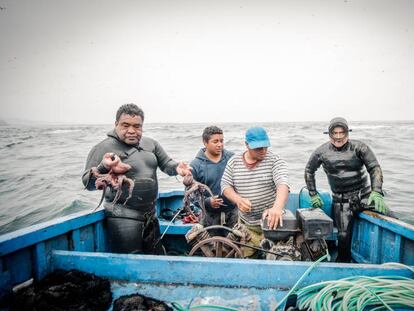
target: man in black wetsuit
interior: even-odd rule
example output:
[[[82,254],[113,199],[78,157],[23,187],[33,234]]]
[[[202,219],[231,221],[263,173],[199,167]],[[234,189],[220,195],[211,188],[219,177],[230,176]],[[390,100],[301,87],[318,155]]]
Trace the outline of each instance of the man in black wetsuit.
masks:
[[[144,111],[134,104],[125,104],[119,108],[116,115],[115,128],[107,134],[108,137],[92,148],[88,156],[82,178],[83,183],[88,190],[96,190],[95,183],[96,179],[91,172],[92,167],[96,167],[97,171],[102,174],[108,173],[113,163],[117,161],[130,165],[130,169],[124,174],[135,182],[131,198],[127,200],[129,193],[127,184],[122,187],[122,194],[116,204],[112,204],[117,190],[108,187],[105,192],[105,222],[109,251],[116,253],[133,253],[162,254],[161,244],[157,243],[160,236],[159,222],[155,214],[155,205],[158,193],[157,170],[158,166],[165,173],[171,176],[178,175],[184,176],[192,172],[190,166],[183,162],[178,163],[170,158],[158,142],[153,139],[142,136],[143,131]]]
[[[375,210],[387,215],[389,211],[384,202],[382,189],[383,177],[381,168],[373,152],[366,144],[361,141],[349,139],[349,130],[347,122],[344,118],[337,117],[331,120],[328,130],[330,141],[319,146],[312,154],[305,168],[305,180],[311,198],[312,206],[316,208],[322,207],[323,202],[316,189],[315,172],[321,165],[327,175],[333,198],[333,207],[335,222],[338,229],[338,256],[337,261],[342,262],[350,262],[351,258],[351,247],[354,216],[362,209],[364,205],[374,205]]]

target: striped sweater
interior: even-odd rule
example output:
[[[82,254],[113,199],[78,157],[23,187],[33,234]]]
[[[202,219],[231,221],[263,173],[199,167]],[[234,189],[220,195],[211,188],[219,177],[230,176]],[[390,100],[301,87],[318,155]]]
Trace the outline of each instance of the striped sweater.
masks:
[[[241,196],[250,200],[252,207],[250,212],[243,212],[239,211],[239,215],[242,220],[248,224],[255,225],[259,224],[264,210],[272,207],[276,198],[276,190],[279,185],[283,184],[289,186],[287,165],[285,161],[270,151],[268,151],[265,157],[257,166],[252,169],[247,168],[243,161],[243,154],[234,155],[228,162],[222,177],[221,184],[221,190],[223,194],[225,189],[231,187]]]

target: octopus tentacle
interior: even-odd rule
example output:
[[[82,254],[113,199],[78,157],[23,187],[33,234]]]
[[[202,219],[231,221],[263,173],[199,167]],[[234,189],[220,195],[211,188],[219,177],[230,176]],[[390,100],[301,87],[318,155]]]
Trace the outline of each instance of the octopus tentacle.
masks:
[[[99,172],[95,166],[90,169],[90,173],[89,180],[93,175],[96,179],[95,184],[96,189],[103,190],[102,196],[98,205],[93,211],[99,208],[102,203],[104,199],[106,190],[108,186],[117,191],[116,192],[114,198],[112,201],[112,206],[114,206],[120,198],[122,194],[122,188],[124,184],[128,185],[128,196],[125,201],[124,204],[132,197],[134,186],[135,185],[133,180],[125,176],[124,173],[131,168],[130,165],[118,161],[115,166],[111,168],[109,172],[105,174]]]
[[[128,191],[128,196],[125,201],[124,204],[125,205],[128,200],[132,197],[133,189],[135,185],[134,181],[132,179],[128,178],[124,175],[123,174],[121,182],[121,186],[123,186],[124,183],[128,185],[128,187],[129,193]],[[142,200],[142,198],[139,197],[137,198]]]
[[[198,182],[194,180],[192,175],[188,175],[183,178],[183,183],[186,187],[183,201],[184,203],[184,209],[191,215],[195,216],[190,207],[191,199],[194,198],[200,202],[201,211],[200,219],[206,215],[205,205],[205,201],[204,192],[206,191],[211,195],[209,196],[214,196],[210,188],[206,185]]]
[[[92,210],[95,211],[101,206],[101,205],[104,199],[105,195],[105,193],[107,186],[105,185],[102,192],[101,198],[99,204]]]
[[[122,195],[122,191],[121,187],[118,187],[117,191],[114,198],[112,202],[112,206],[114,206],[121,196]]]

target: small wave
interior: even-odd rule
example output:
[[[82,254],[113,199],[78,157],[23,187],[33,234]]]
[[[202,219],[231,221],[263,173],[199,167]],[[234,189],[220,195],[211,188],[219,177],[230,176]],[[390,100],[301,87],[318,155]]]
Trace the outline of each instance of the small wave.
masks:
[[[391,129],[394,127],[390,125],[360,125],[352,126],[351,124],[350,128],[353,130],[356,129],[360,130],[373,129]]]
[[[62,210],[62,213],[65,214],[73,213],[77,211],[83,210],[91,208],[91,207],[90,203],[82,201],[83,200],[74,199],[76,200],[74,200]]]
[[[22,137],[15,137],[17,141],[6,144],[4,147],[13,147],[11,146],[22,144],[23,142],[31,139],[35,137],[33,136],[26,136]]]
[[[18,183],[22,182],[24,181],[30,177],[32,177],[28,175],[24,175],[19,177],[16,179],[17,184]]]
[[[25,136],[27,137],[22,137],[21,140],[28,140],[34,138],[34,136]]]
[[[189,134],[185,135],[177,135],[170,137],[173,139],[200,139],[201,137],[201,135],[195,134]]]
[[[60,129],[52,131],[48,134],[60,134],[65,133],[78,132],[82,130],[80,129]]]
[[[3,147],[7,148],[10,148],[16,145],[22,144],[24,142],[15,142],[7,144]]]
[[[308,130],[316,128],[314,127],[316,126],[314,125],[298,125],[299,129],[302,130]],[[319,126],[316,127],[317,128],[319,128]]]

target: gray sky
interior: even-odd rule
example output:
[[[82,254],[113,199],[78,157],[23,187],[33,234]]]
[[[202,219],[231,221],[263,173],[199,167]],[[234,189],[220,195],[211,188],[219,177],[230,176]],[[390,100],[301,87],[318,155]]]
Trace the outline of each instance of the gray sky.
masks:
[[[132,101],[144,108],[147,122],[233,122],[328,120],[338,115],[354,120],[414,120],[414,1],[369,1],[359,0],[333,1],[164,1],[0,0],[0,88],[1,120],[18,119],[55,122],[94,123],[112,123],[118,106]]]

